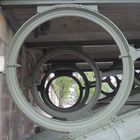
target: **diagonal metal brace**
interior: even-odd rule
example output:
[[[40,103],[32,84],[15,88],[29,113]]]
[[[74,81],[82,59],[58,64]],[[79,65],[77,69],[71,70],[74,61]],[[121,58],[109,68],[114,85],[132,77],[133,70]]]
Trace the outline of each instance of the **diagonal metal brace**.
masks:
[[[133,60],[134,61],[139,58],[140,58],[140,49],[135,49],[135,48],[130,46],[130,54]]]

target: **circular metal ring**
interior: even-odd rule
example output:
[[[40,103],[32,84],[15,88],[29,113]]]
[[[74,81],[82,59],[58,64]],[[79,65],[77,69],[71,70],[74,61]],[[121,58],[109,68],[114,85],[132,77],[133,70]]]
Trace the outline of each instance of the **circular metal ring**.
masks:
[[[121,80],[118,80],[120,79],[116,76],[112,76],[115,78],[117,86],[114,86],[112,82],[111,81],[111,77],[109,76],[107,77],[105,77],[107,78],[102,81],[105,82],[106,82],[112,90],[111,92],[107,92],[103,90],[101,90],[101,93],[107,97],[114,96],[115,96],[120,86]]]
[[[58,131],[67,132],[73,132],[91,128],[94,129],[98,128],[98,127],[108,123],[113,116],[118,112],[127,99],[130,93],[133,82],[134,74],[134,66],[132,57],[130,53],[129,54],[130,50],[129,45],[126,39],[122,33],[109,19],[102,15],[97,12],[95,12],[89,8],[79,5],[56,5],[58,6],[53,6],[42,13],[36,15],[31,18],[24,24],[21,27],[17,32],[14,37],[9,48],[6,61],[6,78],[9,90],[14,101],[22,112],[32,120],[41,126],[47,129],[50,129]],[[61,17],[65,17],[66,16],[71,16],[80,17],[91,21],[99,25],[109,33],[115,41],[119,48],[121,54],[123,65],[123,79],[120,87],[117,94],[111,103],[103,110],[96,114],[92,117],[84,120],[74,121],[61,121],[48,119],[37,112],[34,109],[27,101],[23,95],[23,94],[20,88],[17,78],[16,67],[18,54],[21,47],[24,41],[29,34],[37,27],[43,23],[50,20]]]
[[[61,77],[61,76],[58,76],[51,78],[48,83],[45,89],[44,94],[41,93],[43,101],[45,102],[45,104],[49,105],[51,108],[60,112],[62,111],[63,112],[73,111],[77,109],[77,108],[74,107],[76,106],[81,102],[83,95],[83,89],[80,82],[79,81],[76,77],[72,76],[67,76],[68,77],[72,78],[77,84],[79,87],[80,92],[79,95],[78,100],[75,102],[77,103],[75,103],[71,106],[67,108],[62,108],[57,106],[53,104],[49,96],[49,88],[54,80],[60,77]],[[67,75],[61,75],[64,76],[65,76]],[[55,116],[54,114],[53,116]]]
[[[32,93],[35,100],[40,107],[40,108],[46,112],[52,113],[51,114],[51,115],[55,114],[58,118],[67,118],[67,120],[74,120],[84,117],[87,112],[91,112],[91,111],[97,100],[100,92],[101,90],[101,83],[100,78],[99,71],[94,61],[87,56],[83,53],[75,50],[66,50],[62,49],[64,50],[53,50],[53,51],[46,54],[37,64],[34,69],[32,79]],[[82,59],[89,64],[89,65],[94,73],[94,75],[96,79],[95,86],[95,90],[93,95],[89,103],[84,106],[81,109],[81,104],[80,104],[75,107],[79,107],[79,109],[74,111],[65,113],[66,112],[62,112],[55,110],[54,110],[48,106],[45,105],[40,98],[38,92],[36,84],[37,78],[36,80],[36,76],[42,65],[42,64],[47,63],[48,60],[57,56],[64,55],[62,54],[76,56]],[[81,73],[83,77],[85,75],[83,74],[79,71],[80,75]],[[83,100],[82,105],[83,103],[87,100]],[[89,86],[85,88],[87,88],[86,91],[89,87]],[[75,71],[77,70],[76,68]],[[87,94],[86,96],[88,97]]]
[[[52,70],[47,71],[47,72],[42,79],[41,82],[40,87],[41,85],[41,94],[43,101],[44,99],[45,104],[50,106],[51,108],[60,112],[62,111],[63,112],[73,111],[80,108],[84,105],[88,98],[89,94],[89,83],[87,78],[85,74],[77,68],[76,67],[68,66],[57,66],[57,67],[50,69]],[[49,81],[44,91],[44,88],[45,82],[48,77],[51,73],[53,73],[58,70],[64,70],[62,69],[67,70],[72,70],[74,72],[78,72],[81,76],[84,82],[85,89],[85,93],[83,95],[83,91],[84,87],[83,88],[79,80],[74,76],[72,75],[67,77],[71,77],[74,81],[75,80],[78,85],[80,90],[80,94],[78,99],[76,103],[71,107],[67,108],[60,108],[55,106],[49,99],[48,92],[50,84],[51,86],[52,81],[59,77],[61,77],[59,76],[56,76],[49,80]],[[61,76],[63,76],[68,76],[63,74]]]
[[[121,81],[118,77],[117,75],[112,77],[116,78],[115,79],[117,84],[115,87],[114,85],[111,81],[111,78],[108,82],[109,86],[115,91],[118,91],[119,87],[120,87]]]

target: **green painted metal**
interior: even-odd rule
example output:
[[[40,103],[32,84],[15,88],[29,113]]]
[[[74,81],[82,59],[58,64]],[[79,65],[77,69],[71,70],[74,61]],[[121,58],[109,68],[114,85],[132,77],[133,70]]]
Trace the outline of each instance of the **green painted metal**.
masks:
[[[140,109],[137,109],[133,111],[119,117],[114,121],[109,123],[109,124],[104,126],[104,127],[97,129],[88,133],[86,133],[78,137],[73,139],[74,140],[109,140],[107,139],[114,140],[140,140],[140,132],[139,134],[140,129],[139,124],[140,126]]]
[[[21,111],[33,121],[43,127],[46,128],[58,131],[69,132],[73,132],[85,130],[85,131],[91,128],[95,129],[109,123],[110,119],[112,119],[116,114],[125,102],[127,99],[131,90],[132,84],[133,84],[134,70],[133,58],[131,56],[129,44],[119,29],[108,19],[102,15],[89,9],[86,7],[79,5],[56,5],[58,6],[53,6],[49,8],[44,12],[36,15],[26,22],[18,31],[15,35],[13,39],[7,55],[6,68],[6,75],[7,83],[13,99]],[[52,120],[45,117],[36,112],[33,108],[26,100],[20,88],[18,83],[16,71],[17,67],[8,67],[9,65],[11,66],[16,64],[18,54],[23,42],[30,33],[32,31],[38,26],[43,23],[49,20],[60,17],[64,17],[65,16],[74,16],[84,18],[93,22],[94,22],[104,28],[113,38],[117,44],[121,53],[120,58],[122,58],[123,66],[123,79],[120,87],[116,96],[110,104],[102,111],[96,114],[92,117],[87,119],[83,119],[78,121],[64,121]]]
[[[101,80],[98,68],[93,60],[85,54],[79,51],[69,49],[65,49],[61,50],[57,49],[50,52],[51,53],[46,53],[46,55],[39,61],[35,67],[33,72],[32,85],[32,94],[34,98],[40,107],[41,108],[46,112],[47,112],[53,116],[56,115],[56,117],[61,118],[67,118],[67,120],[76,120],[80,118],[80,119],[86,117],[84,116],[92,115],[90,113],[93,107],[96,103],[99,96],[99,94],[101,90]],[[93,96],[90,101],[87,105],[76,110],[71,112],[70,111],[66,113],[67,112],[63,112],[57,111],[44,104],[39,96],[37,88],[35,84],[33,84],[37,81],[36,76],[38,72],[39,71],[41,66],[51,58],[54,56],[58,56],[63,54],[68,55],[70,54],[72,56],[77,56],[82,59],[89,64],[89,65],[94,73],[96,78],[96,82],[95,91]],[[88,95],[89,91],[88,84],[84,84],[87,86],[86,89],[86,95]],[[79,72],[80,74],[80,71]]]
[[[140,49],[136,49],[132,47],[130,47],[130,52],[134,62],[135,61],[140,57]],[[140,80],[135,77],[134,78],[134,83],[139,86],[140,86]]]
[[[57,132],[51,131],[44,131],[29,138],[28,140],[65,140],[109,140],[107,139],[114,140],[139,140],[140,138],[140,132],[139,134],[140,129],[139,124],[140,126],[140,109],[137,109],[124,115],[122,115],[112,122],[104,126],[92,131],[92,130],[86,133],[82,132],[79,134],[80,133],[75,134],[69,133],[71,134]]]

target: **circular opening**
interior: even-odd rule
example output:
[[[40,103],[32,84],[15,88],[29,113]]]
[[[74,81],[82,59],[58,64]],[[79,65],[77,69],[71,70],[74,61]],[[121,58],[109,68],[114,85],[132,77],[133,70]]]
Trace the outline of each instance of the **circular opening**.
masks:
[[[100,91],[100,78],[97,66],[96,66],[95,62],[82,52],[74,50],[68,49],[64,49],[62,50],[54,50],[47,53],[39,62],[35,68],[33,73],[32,86],[33,84],[32,93],[34,98],[39,107],[47,113],[51,115],[60,118],[64,118],[68,120],[82,119],[82,117],[84,117],[87,110],[91,110],[95,104],[98,98]],[[44,86],[47,78],[52,72],[55,72],[54,80],[55,79],[55,75],[57,77],[64,75],[69,75],[69,77],[71,77],[76,81],[80,88],[80,95],[77,102],[75,104],[72,108],[64,110],[60,109],[62,108],[56,108],[49,100],[44,93],[44,91],[48,91],[49,86]],[[79,60],[85,63],[89,66],[94,76],[91,75],[90,79],[93,81],[89,81],[86,75],[80,67],[78,66],[77,61],[73,63],[71,64],[73,65],[63,63],[59,63],[59,66],[55,65],[54,60],[59,60],[63,55],[63,58],[65,54],[65,58],[67,61],[67,57],[74,58],[79,61]],[[44,64],[50,66],[46,68],[46,73],[43,78],[42,80],[41,78],[41,87],[46,89],[41,89],[41,96],[44,101],[44,104],[38,94],[37,87],[36,89],[37,86],[40,82],[40,80],[38,80],[38,76],[40,69]],[[89,94],[90,83],[91,83],[94,82],[95,90],[94,89],[94,94],[92,93],[93,96],[91,97],[90,102],[87,103],[87,100],[90,93]],[[50,81],[52,82],[53,80],[47,80],[49,81],[47,85],[50,85]],[[75,71],[74,73],[71,71]],[[78,74],[75,73],[78,72]],[[86,102],[87,104],[84,103]]]
[[[79,87],[75,80],[69,77],[65,76],[62,76],[57,78],[52,81],[49,87],[49,97],[52,103],[58,107],[63,108],[68,108],[73,106],[77,101],[79,97],[80,91]]]

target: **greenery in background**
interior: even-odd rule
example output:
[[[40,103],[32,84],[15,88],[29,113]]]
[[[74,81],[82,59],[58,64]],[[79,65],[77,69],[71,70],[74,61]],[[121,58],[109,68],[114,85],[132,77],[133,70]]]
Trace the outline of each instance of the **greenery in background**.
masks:
[[[63,107],[63,104],[64,100],[67,100],[71,92],[71,88],[75,89],[75,94],[76,92],[78,97],[79,95],[79,88],[76,82],[71,78],[66,76],[61,76],[63,77],[58,78],[53,82],[53,86],[56,94],[59,100],[59,107]]]
[[[106,82],[102,83],[102,90],[108,93],[109,93],[111,89],[108,84],[109,83]]]
[[[75,95],[76,100],[75,98],[76,101],[79,96],[79,87],[75,81],[71,78],[66,76],[61,76],[63,77],[58,78],[53,82],[53,86],[59,101],[59,107],[62,107],[63,109],[63,105],[66,100],[68,100],[69,96],[71,92],[71,88],[72,90],[73,88]],[[85,72],[86,75],[88,79],[88,81],[92,82],[96,80],[94,77],[94,73],[92,72]],[[103,83],[102,86],[102,90],[108,92],[110,89],[107,83]],[[74,76],[76,76],[80,81],[83,87],[84,85],[85,87],[84,82],[82,78],[79,74],[75,73]],[[91,89],[90,87],[90,92],[88,102],[91,99],[94,93],[95,89],[93,86]]]

